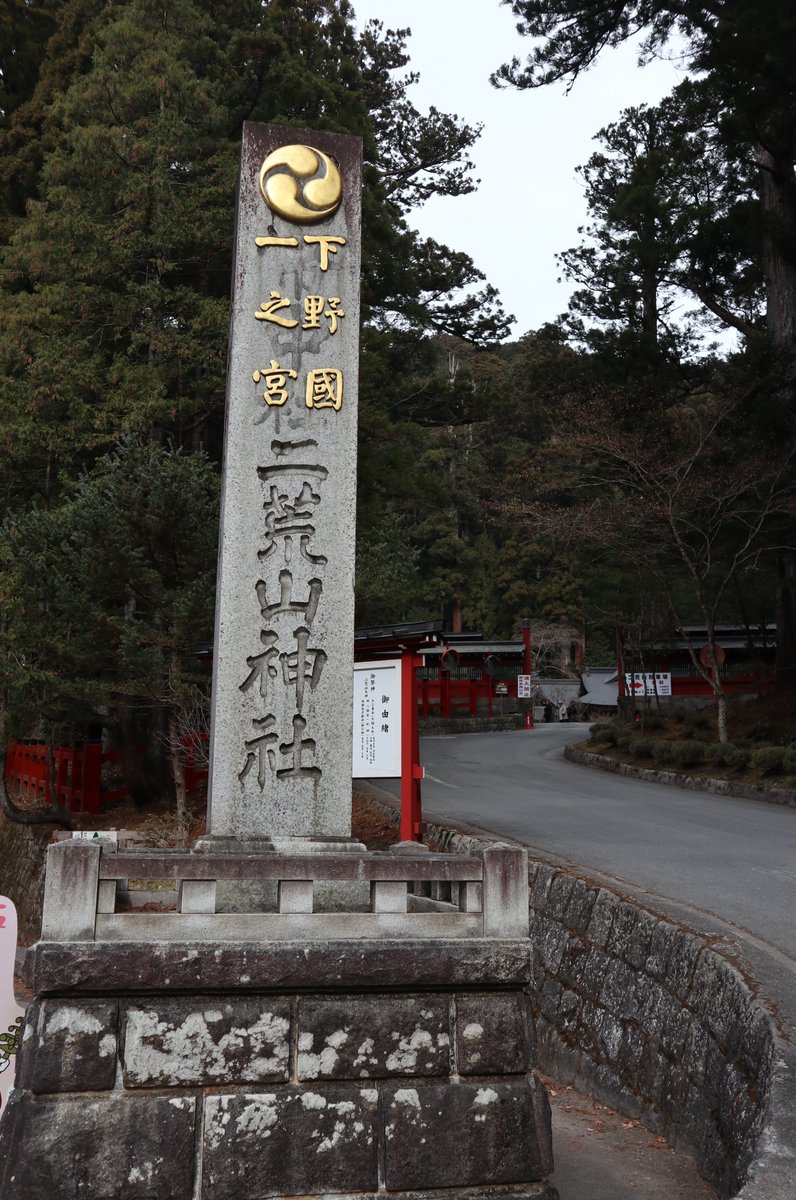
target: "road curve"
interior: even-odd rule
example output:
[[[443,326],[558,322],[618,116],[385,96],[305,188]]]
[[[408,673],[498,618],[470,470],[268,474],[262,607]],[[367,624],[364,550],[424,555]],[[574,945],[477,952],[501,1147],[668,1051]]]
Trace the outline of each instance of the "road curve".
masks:
[[[427,772],[423,790],[423,816],[519,841],[546,857],[588,870],[697,911],[759,941],[796,963],[796,809],[643,782],[568,762],[563,755],[565,743],[586,738],[586,725],[555,723],[527,731],[430,737],[421,740],[421,759]],[[397,795],[397,781],[373,780],[374,789]]]

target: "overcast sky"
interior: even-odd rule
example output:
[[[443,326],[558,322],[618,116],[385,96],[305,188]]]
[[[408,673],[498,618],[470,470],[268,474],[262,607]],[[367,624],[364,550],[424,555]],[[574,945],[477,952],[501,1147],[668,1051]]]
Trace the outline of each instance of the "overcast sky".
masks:
[[[636,66],[636,51],[628,47],[604,52],[596,66],[578,81],[568,96],[562,84],[534,91],[498,90],[489,85],[489,74],[515,54],[525,59],[532,43],[517,34],[511,10],[496,0],[352,0],[359,26],[375,16],[389,28],[409,28],[410,69],[420,71],[420,82],[409,91],[414,105],[423,112],[431,105],[484,127],[473,154],[480,185],[475,195],[432,199],[411,220],[421,233],[468,253],[500,292],[505,308],[516,316],[515,338],[553,318],[565,309],[569,287],[559,282],[555,254],[579,243],[578,228],[587,217],[580,180],[575,171],[594,151],[593,136],[628,106],[659,101],[684,77],[672,62],[656,61],[643,69]]]

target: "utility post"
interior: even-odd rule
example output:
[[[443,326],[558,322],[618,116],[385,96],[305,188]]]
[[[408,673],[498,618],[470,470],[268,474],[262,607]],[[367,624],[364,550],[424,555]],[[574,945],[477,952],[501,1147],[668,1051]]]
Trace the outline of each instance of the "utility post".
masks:
[[[529,681],[532,671],[531,642],[531,623],[529,617],[523,617],[522,622],[523,658],[523,673],[528,676]],[[532,711],[533,699],[532,695],[528,702],[525,717],[525,725],[526,729],[533,729],[533,722]]]

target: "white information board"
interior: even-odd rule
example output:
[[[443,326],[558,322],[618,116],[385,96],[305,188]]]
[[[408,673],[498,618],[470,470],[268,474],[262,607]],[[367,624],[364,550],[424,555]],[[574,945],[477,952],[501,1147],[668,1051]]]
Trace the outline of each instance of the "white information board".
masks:
[[[21,1034],[23,1011],[16,1003],[13,987],[15,955],[17,944],[17,920],[15,906],[9,898],[0,895],[0,1118],[4,1110],[7,1098],[13,1084],[17,1051]]]
[[[401,659],[354,663],[353,759],[352,778],[385,777],[401,777]]]
[[[531,699],[531,675],[521,674],[517,676],[517,694],[519,699]]]
[[[625,687],[627,695],[646,696],[655,696],[666,697],[672,695],[671,673],[635,673],[632,677],[629,673],[625,673]]]

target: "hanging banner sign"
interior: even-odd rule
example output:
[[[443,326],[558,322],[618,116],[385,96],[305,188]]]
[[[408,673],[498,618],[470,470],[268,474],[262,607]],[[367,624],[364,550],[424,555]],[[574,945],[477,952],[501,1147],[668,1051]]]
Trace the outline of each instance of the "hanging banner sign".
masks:
[[[401,659],[354,663],[353,757],[352,774],[353,779],[372,777],[396,778],[401,776]]]
[[[13,902],[5,896],[0,896],[0,1120],[5,1109],[8,1095],[13,1085],[17,1050],[21,1036],[24,1010],[16,1003],[13,984],[17,943],[17,915]]]
[[[531,675],[517,675],[517,695],[519,699],[531,699]]]

